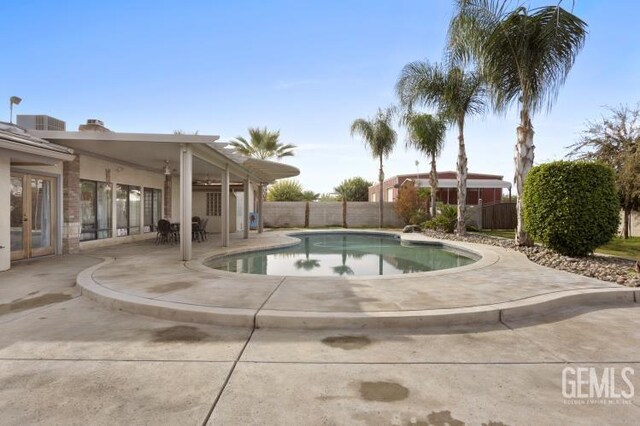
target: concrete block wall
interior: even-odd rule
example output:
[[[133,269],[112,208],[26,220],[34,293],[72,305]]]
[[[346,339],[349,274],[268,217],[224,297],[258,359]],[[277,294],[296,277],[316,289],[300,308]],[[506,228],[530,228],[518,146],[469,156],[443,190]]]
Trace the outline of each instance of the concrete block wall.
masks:
[[[332,202],[316,202],[310,203],[309,212],[309,226],[313,228],[315,227],[334,226],[342,226],[343,222],[342,211],[342,203]],[[304,220],[304,202],[303,204],[303,222]],[[349,214],[347,209],[347,218]]]
[[[305,202],[264,202],[263,211],[265,227],[305,227]],[[310,202],[309,215],[309,227],[342,226],[342,202]],[[347,202],[347,227],[378,227],[378,203],[370,202]],[[404,224],[394,211],[394,203],[384,203],[384,225],[388,227],[402,227]]]
[[[636,237],[640,237],[640,212],[632,211],[630,219],[631,224],[630,231],[630,236]],[[620,236],[622,234],[623,224],[623,212],[621,211],[619,231]]]
[[[273,227],[277,228],[284,227],[304,227],[305,221],[305,202],[263,202],[263,218],[265,227]]]
[[[347,202],[347,225],[350,227],[378,227],[379,203],[375,202]],[[384,226],[402,228],[405,224],[395,211],[395,203],[391,202],[385,202],[383,209]],[[342,208],[340,202],[340,214]]]

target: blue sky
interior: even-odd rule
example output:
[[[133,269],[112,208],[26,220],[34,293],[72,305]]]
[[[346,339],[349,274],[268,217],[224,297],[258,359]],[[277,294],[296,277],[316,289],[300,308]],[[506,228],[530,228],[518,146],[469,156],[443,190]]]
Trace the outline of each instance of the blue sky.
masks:
[[[297,156],[285,161],[302,169],[299,179],[306,189],[329,193],[342,179],[358,175],[374,181],[377,175],[376,164],[359,139],[350,137],[349,126],[354,119],[373,115],[376,109],[396,102],[393,87],[404,64],[417,59],[441,60],[448,21],[453,13],[452,0],[196,1],[20,1],[4,1],[0,10],[4,18],[1,32],[4,58],[0,74],[0,100],[15,95],[24,98],[15,113],[51,115],[64,120],[71,131],[88,118],[101,118],[112,131],[170,133],[177,129],[220,135],[223,141],[245,134],[248,126],[263,126],[281,130],[281,141],[298,145]],[[575,0],[574,12],[589,24],[589,37],[551,113],[534,116],[536,163],[564,158],[566,146],[576,141],[587,120],[602,116],[603,106],[640,102],[640,33],[637,29],[640,3],[628,1]],[[512,158],[517,120],[515,110],[499,117],[491,114],[470,119],[466,132],[470,171],[501,174],[510,181],[513,174]],[[428,161],[404,146],[404,132],[400,129],[398,146],[385,165],[386,176],[415,172],[416,158],[425,172]],[[457,150],[454,130],[448,133],[445,151],[438,162],[439,170],[454,170]],[[2,120],[8,120],[8,108],[1,114]],[[555,3],[534,1],[532,5]]]

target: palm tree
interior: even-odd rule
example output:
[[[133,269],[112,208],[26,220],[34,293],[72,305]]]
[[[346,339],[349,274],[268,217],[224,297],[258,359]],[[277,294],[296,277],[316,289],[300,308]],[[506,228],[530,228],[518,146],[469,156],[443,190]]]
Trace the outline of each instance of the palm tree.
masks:
[[[450,123],[457,125],[458,131],[457,188],[457,221],[456,232],[460,235],[466,234],[466,198],[467,160],[464,136],[465,117],[470,114],[479,114],[484,112],[486,91],[482,78],[477,72],[464,70],[457,67],[450,67],[439,64],[431,64],[425,61],[417,61],[407,64],[403,69],[401,75],[396,85],[396,90],[402,106],[411,111],[415,104],[436,107],[441,117]]]
[[[558,5],[529,9],[521,4],[511,11],[507,0],[458,0],[456,14],[450,23],[448,44],[454,60],[465,62],[474,60],[486,79],[493,95],[494,107],[497,111],[504,111],[514,103],[518,103],[520,120],[517,130],[517,141],[515,147],[515,181],[517,193],[517,223],[516,242],[521,245],[532,245],[523,225],[522,191],[524,182],[534,160],[533,129],[530,117],[544,108],[550,109],[569,73],[579,52],[584,45],[587,23]]]
[[[280,159],[287,156],[294,156],[293,150],[297,147],[291,144],[283,144],[279,142],[280,131],[270,131],[266,128],[248,128],[250,139],[248,142],[243,136],[239,136],[234,140],[229,143],[239,154],[264,160],[272,158]]]
[[[436,165],[436,159],[440,154],[444,146],[444,139],[446,131],[446,124],[444,120],[439,117],[428,114],[417,114],[409,112],[402,117],[402,122],[407,128],[407,146],[413,147],[427,156],[431,158],[431,171],[430,175],[431,191],[431,213],[432,217],[436,217],[436,196],[438,184]]]
[[[379,186],[379,227],[382,228],[383,224],[383,183],[384,179],[383,164],[383,157],[388,158],[394,147],[397,140],[397,134],[391,124],[393,113],[393,108],[379,109],[374,119],[366,119],[360,118],[355,120],[351,126],[351,135],[358,134],[362,137],[366,145],[370,150],[374,158],[379,158],[379,172],[378,176]]]

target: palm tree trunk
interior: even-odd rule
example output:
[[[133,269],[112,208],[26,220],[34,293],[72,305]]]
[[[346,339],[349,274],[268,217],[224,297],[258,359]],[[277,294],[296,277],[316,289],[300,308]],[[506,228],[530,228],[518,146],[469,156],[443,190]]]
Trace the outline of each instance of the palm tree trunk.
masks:
[[[436,197],[438,184],[436,165],[436,159],[435,155],[431,155],[431,177],[430,181],[431,185],[431,215],[434,219],[437,213],[436,204]]]
[[[457,220],[456,233],[459,235],[466,235],[466,207],[467,159],[464,138],[464,120],[458,120],[459,137],[458,135],[459,147],[457,165]]]
[[[631,213],[631,209],[626,207],[625,208],[623,212],[623,222],[622,235],[623,239],[628,239],[629,237],[630,225],[629,221]]]
[[[520,114],[521,120],[520,124],[517,129],[517,140],[514,159],[515,163],[515,175],[514,180],[516,185],[517,199],[517,206],[516,204],[517,217],[516,244],[523,246],[531,246],[532,242],[524,228],[523,215],[523,187],[527,174],[533,165],[534,153],[534,149],[533,140],[534,132],[529,115],[528,109],[523,109]]]
[[[384,204],[383,197],[384,193],[383,184],[384,179],[383,164],[383,159],[380,155],[379,161],[380,165],[379,172],[379,228],[383,228],[383,214]]]

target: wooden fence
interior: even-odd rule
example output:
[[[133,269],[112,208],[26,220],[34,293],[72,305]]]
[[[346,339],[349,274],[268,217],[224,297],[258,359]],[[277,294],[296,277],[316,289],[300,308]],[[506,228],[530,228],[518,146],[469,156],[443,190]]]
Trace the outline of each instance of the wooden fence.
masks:
[[[482,207],[482,229],[515,229],[517,224],[516,203],[498,203],[494,204],[488,205]]]

